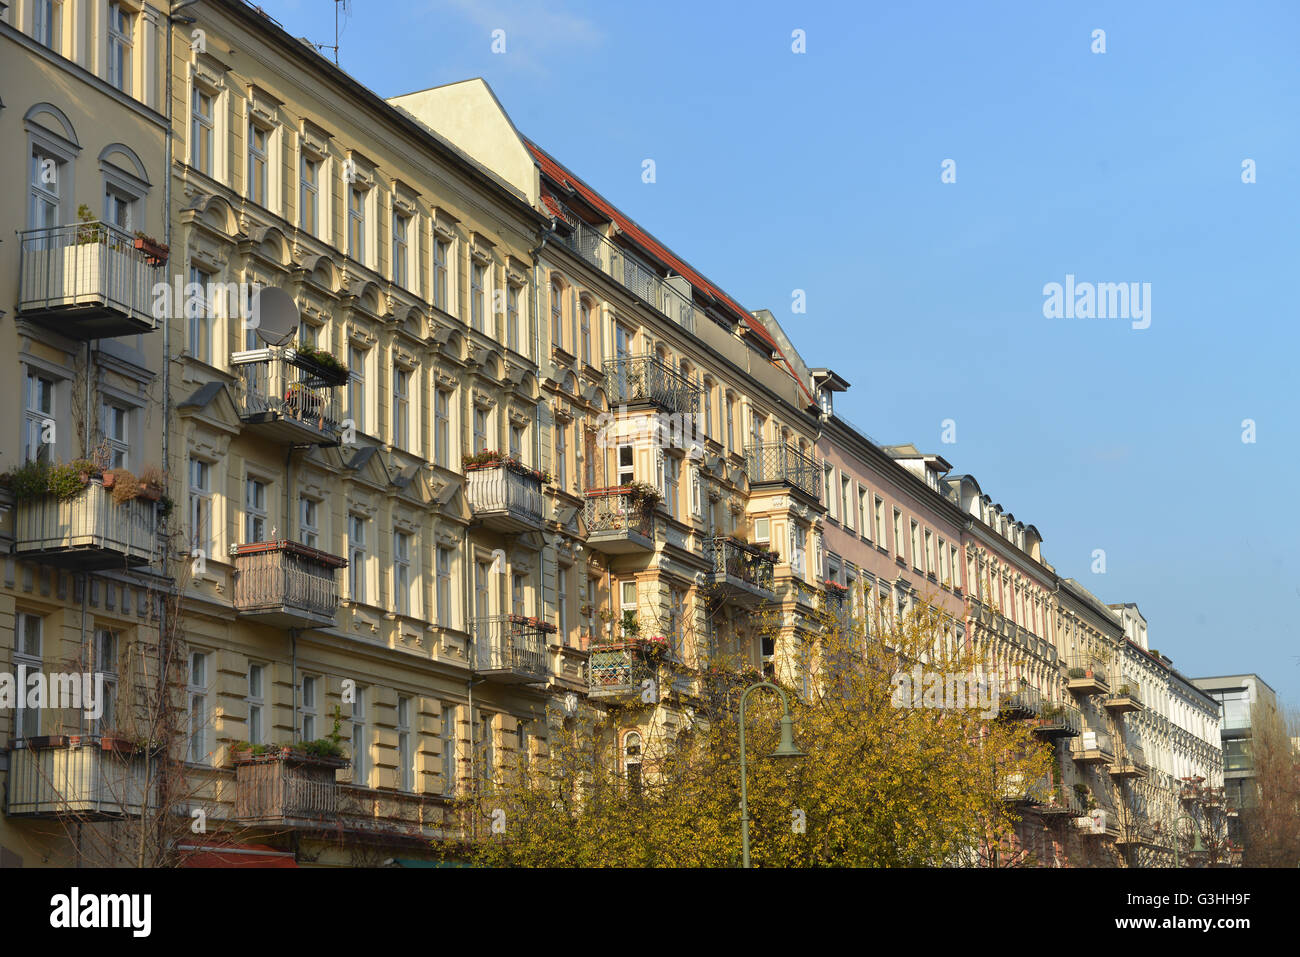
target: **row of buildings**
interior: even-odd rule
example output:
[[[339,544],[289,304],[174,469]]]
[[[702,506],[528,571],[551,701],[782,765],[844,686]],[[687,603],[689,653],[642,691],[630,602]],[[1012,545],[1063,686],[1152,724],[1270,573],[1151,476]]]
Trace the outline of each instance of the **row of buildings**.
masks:
[[[942,611],[954,637],[981,650],[1011,695],[1004,708],[1056,748],[1059,772],[1042,791],[1024,795],[1016,853],[1048,865],[1168,863],[1197,838],[1228,860],[1219,705],[1152,647],[1137,605],[1104,603],[1044,559],[1041,535],[939,456],[875,442],[834,412],[845,379],[805,361],[770,312],[747,310],[518,130],[480,79],[384,100],[248,4],[211,0],[160,8],[127,0],[0,1],[0,168],[15,173],[0,209],[17,234],[0,244],[0,334],[18,369],[7,388],[19,415],[0,431],[0,660],[31,673],[94,672],[110,691],[101,716],[57,706],[0,710],[1,865],[131,861],[113,838],[161,788],[174,811],[203,820],[186,853],[276,855],[288,863],[346,864],[420,860],[453,831],[452,801],[475,783],[545,750],[548,736],[592,711],[621,707],[620,766],[631,778],[651,744],[684,734],[709,669],[770,674],[798,689],[813,681],[811,648],[827,601],[877,623],[923,602]],[[184,738],[184,781],[140,777],[151,733],[162,727]],[[350,763],[282,755],[276,745],[340,740]]]

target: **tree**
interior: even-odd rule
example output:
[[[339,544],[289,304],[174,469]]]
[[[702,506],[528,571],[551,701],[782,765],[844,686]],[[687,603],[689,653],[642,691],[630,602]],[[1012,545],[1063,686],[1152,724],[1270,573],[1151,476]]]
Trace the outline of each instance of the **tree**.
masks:
[[[1256,800],[1240,811],[1245,845],[1242,864],[1260,867],[1295,867],[1300,864],[1300,761],[1295,742],[1300,736],[1300,715],[1293,711],[1284,712],[1257,701],[1251,711],[1251,745],[1255,776]]]
[[[996,681],[976,688],[975,707],[954,707],[957,686],[987,672],[980,661],[950,638],[940,614],[919,603],[911,613],[869,635],[852,617],[825,614],[808,650],[816,677],[811,693],[801,698],[777,672],[789,695],[798,743],[808,757],[791,761],[771,760],[781,711],[776,695],[762,691],[749,695],[746,711],[751,857],[756,867],[972,865],[987,862],[1011,842],[1019,806],[1049,797],[1052,781],[1049,752],[1022,723],[997,720]],[[464,813],[492,823],[487,839],[463,850],[475,864],[522,866],[737,866],[740,846],[737,693],[751,678],[718,670],[696,673],[693,691],[646,711],[638,705],[588,710],[551,730],[548,753],[526,770],[516,769],[464,803]],[[621,732],[634,726],[641,739],[631,762]],[[675,731],[664,718],[669,711],[685,718]],[[755,616],[771,629],[778,619]],[[919,672],[923,686],[906,687]]]

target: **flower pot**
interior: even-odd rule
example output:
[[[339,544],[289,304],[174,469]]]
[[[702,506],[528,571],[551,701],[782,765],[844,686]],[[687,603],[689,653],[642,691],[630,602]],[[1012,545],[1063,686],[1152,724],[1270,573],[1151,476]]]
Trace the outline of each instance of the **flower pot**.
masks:
[[[102,751],[127,754],[134,753],[137,749],[133,742],[127,739],[118,737],[107,736],[100,739],[100,746]]]
[[[162,497],[162,490],[159,486],[146,483],[140,483],[139,488],[138,497],[147,501],[156,502]]]

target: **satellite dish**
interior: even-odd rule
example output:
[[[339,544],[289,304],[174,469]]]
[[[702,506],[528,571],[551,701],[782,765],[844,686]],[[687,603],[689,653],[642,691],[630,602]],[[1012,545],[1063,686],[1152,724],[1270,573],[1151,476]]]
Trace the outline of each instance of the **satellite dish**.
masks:
[[[271,346],[280,346],[286,344],[297,334],[300,318],[298,309],[292,297],[282,289],[272,286],[259,286],[251,298],[249,322],[261,340]]]

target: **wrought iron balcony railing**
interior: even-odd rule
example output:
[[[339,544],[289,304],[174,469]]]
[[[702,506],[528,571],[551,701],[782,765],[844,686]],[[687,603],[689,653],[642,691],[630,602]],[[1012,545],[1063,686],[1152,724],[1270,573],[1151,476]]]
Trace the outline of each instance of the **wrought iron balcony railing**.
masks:
[[[267,433],[285,442],[330,444],[336,441],[340,427],[341,414],[336,390],[341,377],[287,347],[269,347],[234,353],[231,357],[232,370],[237,377],[236,400],[241,417],[247,425],[263,428]]]
[[[590,541],[594,546],[606,551],[613,550],[603,546],[613,543],[639,545],[644,548],[654,548],[655,518],[653,507],[634,499],[631,491],[623,486],[586,490],[584,508],[584,521]],[[621,550],[633,550],[629,546]]]
[[[511,615],[499,615],[473,619],[474,665],[476,671],[506,682],[523,683],[534,683],[546,680],[549,676],[545,636],[555,627],[537,619]]]
[[[42,560],[89,570],[151,563],[156,551],[157,503],[143,498],[136,498],[120,504],[113,501],[112,494],[98,479],[90,479],[83,491],[65,500],[48,494],[16,503],[15,550],[20,555],[39,555]]]
[[[90,339],[152,332],[157,326],[154,307],[154,287],[165,279],[162,264],[125,231],[105,222],[82,222],[70,225],[25,230],[20,233],[20,275],[18,312],[75,339]]]
[[[333,625],[339,599],[338,570],[347,567],[347,560],[293,541],[283,540],[231,546],[231,552],[236,574],[234,585],[234,603],[236,610],[243,615],[291,626],[302,624]]]
[[[1082,718],[1078,709],[1069,704],[1044,701],[1034,721],[1034,731],[1044,737],[1078,736],[1082,729]]]
[[[1105,732],[1086,730],[1073,740],[1071,746],[1071,754],[1074,759],[1082,763],[1109,762],[1112,758],[1114,753],[1111,735]]]
[[[697,413],[702,389],[656,356],[642,355],[610,358],[604,361],[604,371],[608,396],[611,406],[650,403],[669,413],[686,414]]]
[[[1037,689],[1027,685],[1023,685],[1004,695],[1000,704],[1000,710],[1003,715],[1015,718],[1031,718],[1039,714],[1042,708],[1042,693]]]
[[[18,740],[10,750],[6,814],[10,816],[47,817],[71,816],[81,820],[103,820],[140,815],[146,807],[155,807],[157,803],[157,765],[151,777],[146,754],[117,739],[89,736],[57,736],[45,739],[36,747],[36,741]]]
[[[1119,679],[1118,683],[1111,691],[1103,703],[1106,708],[1114,713],[1120,713],[1141,710],[1143,706],[1139,685],[1137,681],[1126,676]]]
[[[468,501],[475,518],[502,531],[520,531],[536,527],[543,522],[544,504],[541,479],[535,475],[518,471],[502,463],[467,467],[466,481]]]
[[[774,563],[769,554],[762,549],[724,537],[705,538],[703,545],[704,554],[711,566],[710,578],[714,583],[742,589],[762,598],[774,598]]]
[[[751,446],[745,449],[746,471],[750,484],[784,483],[800,490],[812,498],[820,500],[821,493],[822,469],[817,460],[786,443],[766,443],[756,446]]]
[[[640,644],[634,641],[592,645],[587,664],[589,693],[591,697],[601,698],[629,696],[641,693],[644,681],[653,678],[655,674],[654,665]]]
[[[1072,657],[1068,663],[1067,682],[1070,690],[1087,694],[1106,693],[1109,689],[1106,672],[1100,662],[1089,655]]]

